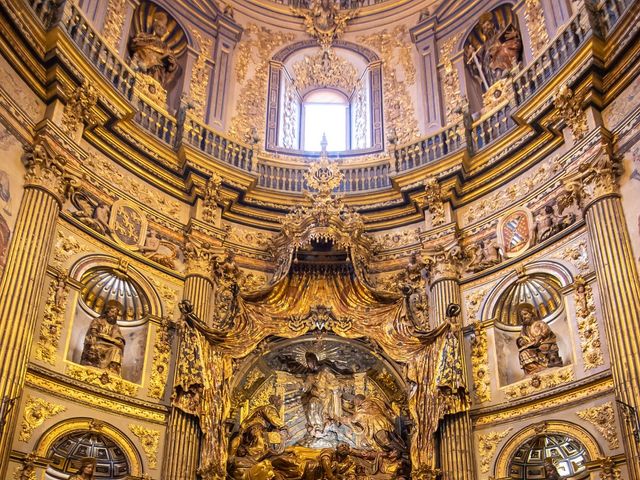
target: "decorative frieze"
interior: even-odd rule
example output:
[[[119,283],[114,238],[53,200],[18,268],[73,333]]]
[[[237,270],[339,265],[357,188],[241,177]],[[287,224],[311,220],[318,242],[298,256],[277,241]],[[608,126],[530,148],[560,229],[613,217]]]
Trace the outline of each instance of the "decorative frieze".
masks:
[[[503,390],[508,400],[513,400],[536,393],[540,391],[555,387],[574,380],[574,367],[570,365],[546,372],[542,372],[508,387]]]
[[[61,333],[64,322],[64,311],[67,300],[69,289],[66,276],[62,275],[50,282],[48,292],[47,301],[45,305],[39,338],[36,347],[35,358],[51,365],[55,367]]]

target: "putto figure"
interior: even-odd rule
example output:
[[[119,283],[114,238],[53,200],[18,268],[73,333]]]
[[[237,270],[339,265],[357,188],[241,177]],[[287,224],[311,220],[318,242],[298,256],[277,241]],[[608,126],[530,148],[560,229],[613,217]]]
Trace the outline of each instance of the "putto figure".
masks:
[[[521,366],[526,374],[533,374],[551,367],[558,367],[562,366],[562,360],[559,354],[556,336],[548,325],[540,319],[536,310],[533,305],[526,303],[518,305],[517,314],[522,326],[521,332],[516,342],[519,350],[519,358]]]
[[[116,322],[122,313],[122,305],[114,300],[108,301],[103,312],[100,316],[92,320],[88,330],[85,336],[84,345],[80,363],[84,365],[102,369],[119,376],[121,376],[122,360],[125,344],[125,340]]]
[[[168,31],[168,17],[166,13],[162,12],[155,12],[150,32],[141,31],[132,38],[129,43],[129,49],[131,56],[132,65],[139,71],[144,74],[148,75],[158,82],[166,89],[178,72],[179,67],[174,53],[166,41],[165,37]]]

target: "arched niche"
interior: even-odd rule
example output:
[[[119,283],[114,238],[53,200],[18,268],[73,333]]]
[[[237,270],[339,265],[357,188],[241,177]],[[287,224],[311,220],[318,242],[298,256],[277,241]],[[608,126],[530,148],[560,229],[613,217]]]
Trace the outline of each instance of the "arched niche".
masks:
[[[186,31],[169,11],[163,7],[149,0],[142,0],[133,12],[127,45],[128,60],[134,69],[155,79],[157,83],[138,82],[141,93],[161,107],[165,107],[170,111],[174,111],[178,108],[184,85],[187,62],[186,50],[190,42]],[[165,58],[158,63],[158,54],[151,50],[161,51],[165,49]],[[159,99],[165,95],[157,93],[162,90],[166,90],[166,106]]]
[[[511,272],[500,281],[488,296],[482,310],[482,320],[487,321],[492,320],[494,325],[495,352],[497,360],[499,385],[504,386],[513,384],[550,368],[570,365],[574,363],[570,328],[565,303],[564,289],[572,283],[573,279],[568,269],[561,264],[545,260],[531,263],[520,270]],[[524,367],[528,362],[526,350],[522,350],[518,344],[525,333],[517,313],[519,306],[524,303],[532,305],[538,318],[548,325],[555,336],[555,341],[560,359],[543,369],[528,368],[527,372]]]
[[[349,419],[355,412],[354,400],[357,395],[361,395],[386,407],[387,411],[398,427],[396,433],[402,437],[402,420],[407,414],[406,384],[398,366],[368,341],[349,339],[326,333],[321,335],[306,335],[292,339],[274,338],[267,339],[240,365],[232,387],[232,418],[239,424],[258,408],[269,403],[273,394],[282,400],[281,415],[289,429],[286,446],[304,446],[312,448],[335,447],[338,442],[345,442],[356,448],[378,448],[368,434],[348,427]],[[330,372],[332,387],[325,408],[332,410],[323,412],[327,417],[342,418],[342,426],[337,423],[324,426],[324,431],[316,436],[308,430],[314,422],[306,416],[304,393],[317,381],[319,373],[310,372],[306,361],[309,354],[314,355],[326,371]]]
[[[58,423],[45,432],[37,442],[34,452],[37,456],[51,460],[51,464],[44,475],[46,480],[55,480],[67,478],[68,474],[75,473],[80,458],[90,456],[97,457],[97,468],[101,469],[101,475],[97,478],[105,478],[124,479],[130,476],[141,476],[143,472],[141,457],[131,440],[121,431],[112,425],[89,418],[74,418]],[[107,468],[115,476],[106,473]]]
[[[339,90],[347,97],[349,106],[347,114],[347,148],[340,155],[353,155],[377,152],[383,150],[382,117],[382,72],[379,57],[370,49],[345,41],[336,41],[328,52],[323,52],[314,41],[302,41],[287,46],[275,54],[270,65],[267,111],[266,149],[281,153],[304,154],[304,97],[315,89],[332,88]],[[329,142],[328,151],[336,151]],[[320,144],[311,151],[320,152]]]
[[[493,470],[495,478],[522,478],[512,476],[510,469],[514,465],[514,460],[519,450],[537,439],[547,436],[558,439],[565,437],[569,446],[573,440],[578,447],[565,448],[565,457],[571,458],[575,451],[575,456],[579,458],[580,454],[574,450],[583,450],[589,461],[603,457],[603,452],[600,446],[589,432],[577,425],[569,422],[550,420],[540,423],[531,425],[521,430],[508,439],[498,454]],[[548,451],[553,452],[555,440],[547,444]],[[586,477],[579,476],[570,478],[589,478],[587,473]]]
[[[523,54],[522,31],[516,14],[511,3],[503,3],[480,15],[479,20],[465,37],[463,45],[465,66],[464,70],[465,78],[466,92],[471,112],[478,112],[484,109],[491,109],[496,105],[507,101],[508,79],[511,72],[523,63]]]
[[[70,268],[69,277],[81,285],[76,304],[74,318],[70,334],[68,350],[66,356],[67,360],[82,365],[86,336],[93,321],[105,313],[106,307],[111,301],[117,301],[121,306],[121,315],[116,323],[125,342],[122,352],[121,367],[121,378],[137,383],[142,379],[148,333],[149,319],[163,317],[162,305],[158,294],[143,274],[126,263],[106,255],[92,255],[81,258]]]

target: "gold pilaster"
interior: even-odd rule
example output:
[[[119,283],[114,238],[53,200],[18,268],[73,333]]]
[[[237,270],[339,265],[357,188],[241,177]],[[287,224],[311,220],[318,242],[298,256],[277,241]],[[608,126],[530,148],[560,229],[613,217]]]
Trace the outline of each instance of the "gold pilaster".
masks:
[[[3,360],[0,364],[0,399],[15,399],[20,396],[23,390],[36,321],[38,304],[43,291],[47,263],[52,248],[57,218],[62,204],[65,187],[64,172],[65,158],[55,153],[44,139],[40,139],[32,146],[25,148],[24,162],[26,167],[25,188],[17,219],[0,286],[0,350],[3,354]],[[0,478],[5,478],[12,441],[15,437],[18,407],[9,412],[5,428],[0,437]]]
[[[475,480],[474,469],[471,421],[468,410],[458,413],[448,415],[442,420],[439,426],[440,448],[440,467],[443,480]],[[458,246],[454,245],[429,258],[430,269],[431,307],[431,312],[435,327],[447,319],[447,308],[451,303],[461,305],[461,297],[459,283],[460,258]],[[466,369],[462,347],[462,334],[460,333],[459,343],[461,347],[459,354],[463,360],[463,368]]]
[[[163,478],[167,480],[195,480],[199,464],[200,440],[201,433],[197,417],[182,410],[174,405],[171,412],[169,423],[167,446],[165,450],[163,473]],[[210,306],[213,290],[213,285],[210,279],[212,268],[213,253],[208,246],[189,240],[186,257],[187,262],[186,269],[187,273],[185,281],[183,298],[192,302],[194,313],[203,319],[208,319],[210,314]],[[177,348],[179,353],[182,348],[182,337]]]

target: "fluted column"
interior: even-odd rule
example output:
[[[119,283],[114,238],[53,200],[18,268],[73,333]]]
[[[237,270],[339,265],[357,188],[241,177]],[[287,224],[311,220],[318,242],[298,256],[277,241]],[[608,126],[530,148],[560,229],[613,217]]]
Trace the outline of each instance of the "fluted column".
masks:
[[[610,145],[604,142],[595,158],[581,165],[579,176],[569,181],[568,193],[575,195],[580,192],[576,199],[584,206],[586,224],[593,251],[594,260],[601,298],[605,326],[609,347],[616,398],[638,411],[640,407],[640,315],[640,283],[622,207],[617,182],[621,168],[620,161],[612,155]],[[627,456],[627,465],[630,480],[640,480],[640,463],[639,446],[635,439],[632,424],[623,417],[625,447]]]
[[[24,162],[26,167],[24,194],[19,210],[10,247],[0,285],[0,350],[4,356],[0,364],[0,399],[15,399],[22,394],[37,316],[37,311],[43,288],[47,263],[52,247],[58,215],[63,201],[65,190],[64,170],[66,159],[55,153],[45,140],[39,138],[33,146],[25,148]],[[4,430],[0,436],[0,478],[6,478],[8,460],[15,431],[17,406],[9,412]]]
[[[201,432],[198,419],[193,413],[188,413],[178,406],[174,398],[169,423],[167,446],[165,450],[163,474],[163,478],[167,480],[196,480],[199,463],[200,442]],[[185,256],[187,262],[183,298],[192,304],[194,313],[201,319],[208,319],[211,312],[211,299],[213,288],[210,278],[212,268],[211,264],[212,256],[211,250],[207,247],[190,240],[185,249]],[[178,349],[178,355],[182,352],[184,340],[181,334]]]
[[[440,469],[444,480],[475,480],[474,469],[471,421],[468,410],[445,416],[439,426]],[[457,245],[441,251],[430,259],[430,313],[434,327],[439,325],[447,319],[447,308],[451,303],[461,305],[461,299],[459,283],[459,268],[460,260],[459,249]],[[463,378],[467,378],[464,357],[462,336],[460,332],[459,341],[461,350],[459,354],[465,371]]]

